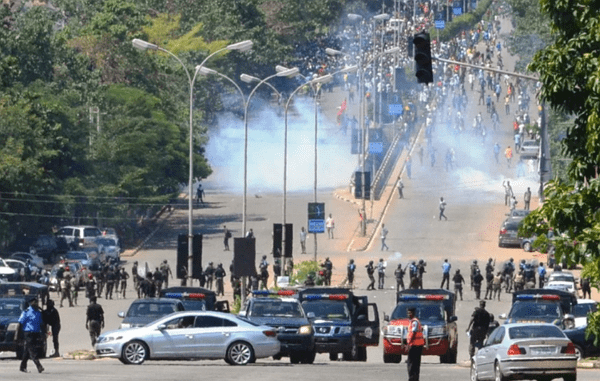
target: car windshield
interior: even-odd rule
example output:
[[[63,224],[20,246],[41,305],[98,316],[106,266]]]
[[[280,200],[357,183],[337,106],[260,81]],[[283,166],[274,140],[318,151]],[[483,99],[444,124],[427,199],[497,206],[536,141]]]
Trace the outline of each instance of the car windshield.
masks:
[[[176,305],[168,303],[145,302],[141,303],[136,303],[132,304],[127,313],[127,317],[158,317],[166,315],[176,311]]]
[[[66,258],[68,259],[75,260],[88,260],[87,253],[83,252],[70,252],[66,254]]]
[[[347,306],[345,302],[335,301],[330,301],[324,300],[322,301],[305,301],[302,305],[306,313],[312,312],[316,316],[314,318],[332,320],[330,319],[350,320],[350,314]]]
[[[576,317],[587,317],[587,316],[590,312],[594,312],[597,311],[597,305],[594,303],[584,303],[582,304],[578,304],[574,306],[573,311],[573,315]]]
[[[205,311],[206,309],[206,303],[204,300],[190,299],[183,299],[182,302],[186,311]]]
[[[0,316],[5,317],[19,317],[21,314],[22,310],[20,301],[14,300],[16,301],[6,301],[0,302]]]
[[[549,282],[555,281],[566,282],[574,282],[574,277],[570,275],[564,274],[560,274],[562,275],[551,275],[549,279]]]
[[[114,239],[106,238],[99,238],[95,241],[98,245],[109,246],[116,246],[116,242]]]
[[[274,301],[262,302],[254,302],[250,312],[250,316],[255,317],[284,317],[299,318],[303,317],[302,309],[298,303],[292,302],[288,302],[278,301],[272,300]]]
[[[510,339],[542,338],[565,338],[565,334],[556,326],[540,325],[529,325],[527,326],[512,327],[508,330]]]
[[[510,318],[525,319],[531,319],[544,317],[545,318],[553,318],[558,319],[562,317],[561,307],[559,303],[527,302],[524,303],[518,302],[513,305],[510,315]]]
[[[444,311],[442,303],[421,302],[412,304],[404,303],[397,305],[392,314],[390,318],[391,320],[404,319],[408,319],[407,313],[408,308],[416,308],[416,313],[415,311],[416,316],[419,320],[440,321],[444,321]]]

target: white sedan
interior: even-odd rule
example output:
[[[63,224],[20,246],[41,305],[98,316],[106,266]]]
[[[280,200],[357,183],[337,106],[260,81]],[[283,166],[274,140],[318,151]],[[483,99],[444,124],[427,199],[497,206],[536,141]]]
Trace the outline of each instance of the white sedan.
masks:
[[[227,313],[208,311],[184,311],[170,314],[143,327],[120,330],[103,333],[99,338],[95,348],[98,356],[117,358],[125,364],[142,364],[145,360],[172,359],[224,359],[229,365],[245,365],[253,362],[258,358],[264,358],[276,355],[280,350],[280,343],[277,338],[277,333],[273,328],[252,323]]]

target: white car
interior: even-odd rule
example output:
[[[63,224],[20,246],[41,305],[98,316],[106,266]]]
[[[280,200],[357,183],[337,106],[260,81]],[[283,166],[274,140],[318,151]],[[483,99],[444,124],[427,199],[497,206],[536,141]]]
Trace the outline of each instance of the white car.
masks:
[[[97,356],[117,358],[125,364],[142,364],[145,360],[174,359],[224,359],[229,365],[245,365],[253,362],[258,358],[264,358],[276,355],[281,350],[276,330],[271,327],[255,324],[228,313],[209,311],[183,311],[173,313],[159,319],[143,327],[118,330],[101,334],[95,347]]]
[[[547,287],[545,286],[544,288],[563,287],[567,288],[569,292],[574,293],[572,294],[577,295],[577,280],[571,272],[565,271],[554,271],[550,273],[546,282]]]
[[[598,306],[598,302],[594,300],[588,299],[578,299],[577,304],[573,308],[573,314],[575,317],[575,328],[586,327],[588,323],[588,314],[597,311]]]
[[[9,281],[13,280],[15,275],[16,271],[7,264],[4,260],[0,258],[0,280]]]
[[[544,285],[543,289],[548,289],[564,291],[577,295],[577,290],[573,282],[555,281],[551,281],[553,282],[548,282]]]
[[[44,263],[43,258],[31,253],[20,252],[16,252],[16,253],[11,254],[10,258],[18,260],[26,263],[28,259],[34,266],[41,269],[44,268]]]

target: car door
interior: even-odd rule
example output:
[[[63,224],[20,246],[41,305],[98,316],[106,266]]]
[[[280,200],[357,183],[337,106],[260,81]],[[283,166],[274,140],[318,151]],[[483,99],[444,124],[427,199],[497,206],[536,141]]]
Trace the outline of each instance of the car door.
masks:
[[[354,316],[355,324],[355,329],[357,333],[357,343],[361,346],[377,346],[379,342],[380,326],[378,311],[376,303],[368,303],[367,296],[364,297],[358,297],[358,307]]]
[[[485,344],[476,354],[478,367],[478,372],[481,378],[493,378],[494,370],[494,365],[498,349],[504,337],[505,328],[501,326],[492,332]]]
[[[189,315],[176,318],[167,322],[154,332],[152,343],[153,353],[154,357],[167,358],[171,358],[192,357],[195,350],[194,315]]]
[[[194,351],[194,357],[209,358],[224,358],[225,354],[233,333],[238,329],[236,323],[230,320],[218,316],[208,315],[201,315],[196,317],[195,326],[193,333]]]

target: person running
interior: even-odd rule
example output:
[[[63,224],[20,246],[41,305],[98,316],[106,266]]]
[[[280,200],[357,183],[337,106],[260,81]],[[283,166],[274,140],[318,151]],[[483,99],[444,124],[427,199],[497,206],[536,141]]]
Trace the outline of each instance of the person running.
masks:
[[[439,207],[440,212],[439,215],[439,219],[441,222],[442,216],[446,221],[448,220],[444,213],[445,212],[446,204],[443,197],[440,198]]]
[[[97,298],[93,296],[90,300],[90,304],[87,308],[86,315],[86,328],[89,332],[91,340],[92,346],[96,345],[96,341],[101,332],[101,329],[104,328],[104,312],[101,305],[97,304]]]

